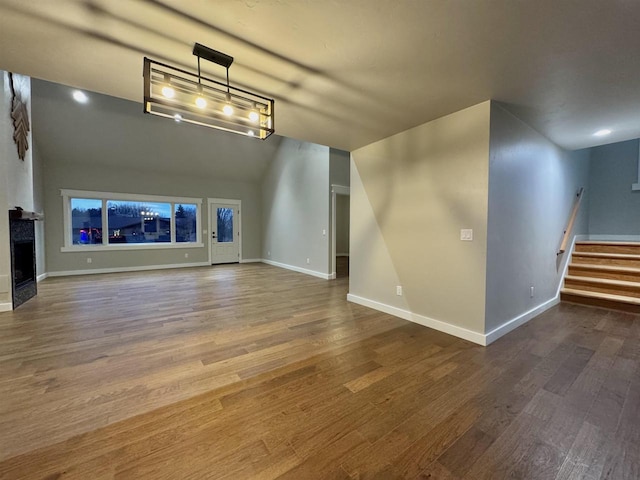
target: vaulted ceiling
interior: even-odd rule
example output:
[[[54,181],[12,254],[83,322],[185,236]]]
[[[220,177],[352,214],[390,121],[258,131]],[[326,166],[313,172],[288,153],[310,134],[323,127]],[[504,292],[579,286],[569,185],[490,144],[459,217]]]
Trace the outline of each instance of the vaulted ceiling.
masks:
[[[277,134],[350,150],[488,99],[502,101],[516,114],[562,147],[573,149],[640,137],[640,54],[640,2],[621,0],[251,0],[55,0],[0,0],[0,68],[68,85],[140,102],[142,95],[142,58],[146,56],[194,71],[197,62],[190,52],[195,41],[236,57],[230,71],[231,83],[275,98]],[[220,66],[203,64],[207,76],[222,79],[225,72]],[[614,132],[607,138],[594,137],[592,133],[606,127]]]

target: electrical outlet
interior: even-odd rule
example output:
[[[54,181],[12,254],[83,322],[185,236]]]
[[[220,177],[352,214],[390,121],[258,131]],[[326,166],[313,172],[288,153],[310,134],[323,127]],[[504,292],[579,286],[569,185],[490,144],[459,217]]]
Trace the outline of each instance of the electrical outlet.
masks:
[[[461,229],[460,232],[460,240],[465,241],[472,241],[473,239],[473,230],[471,229]]]
[[[534,286],[531,286],[530,289],[530,298],[534,298]]]
[[[187,254],[186,252],[184,255],[185,258],[188,258],[189,256],[188,252]]]
[[[396,294],[397,296],[401,296],[403,295],[402,286],[397,286],[396,289]]]
[[[92,258],[90,257],[87,258],[87,263],[90,264],[92,263]]]
[[[269,250],[267,253],[268,257],[272,256],[271,255],[271,253]]]
[[[325,236],[326,236],[326,229],[323,229],[322,231],[322,235]]]
[[[307,264],[310,264],[310,258],[307,258],[306,261]]]

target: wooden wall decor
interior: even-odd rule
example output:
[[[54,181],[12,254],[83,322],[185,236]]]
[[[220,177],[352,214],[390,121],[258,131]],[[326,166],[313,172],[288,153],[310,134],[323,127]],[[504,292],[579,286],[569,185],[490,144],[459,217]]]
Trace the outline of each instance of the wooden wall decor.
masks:
[[[21,99],[19,94],[14,87],[13,74],[9,72],[10,85],[12,94],[11,113],[11,117],[13,121],[14,130],[13,139],[16,144],[19,158],[24,161],[25,155],[29,147],[28,142],[28,133],[30,129],[28,110],[26,104]]]

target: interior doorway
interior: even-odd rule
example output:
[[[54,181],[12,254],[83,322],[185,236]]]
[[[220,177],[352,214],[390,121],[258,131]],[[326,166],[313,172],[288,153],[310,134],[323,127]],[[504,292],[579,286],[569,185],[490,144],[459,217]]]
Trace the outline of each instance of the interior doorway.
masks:
[[[332,206],[331,211],[332,219],[331,266],[332,278],[341,278],[348,277],[349,273],[349,258],[350,246],[349,242],[350,218],[350,188],[337,185],[332,185]]]
[[[209,223],[209,256],[211,264],[236,263],[241,262],[241,232],[240,211],[241,201],[233,199],[208,199]]]

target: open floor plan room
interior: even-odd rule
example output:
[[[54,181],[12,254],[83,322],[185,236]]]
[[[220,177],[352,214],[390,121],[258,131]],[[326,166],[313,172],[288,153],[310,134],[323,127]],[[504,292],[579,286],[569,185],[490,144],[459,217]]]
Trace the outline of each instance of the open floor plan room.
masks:
[[[174,270],[53,278],[39,284],[39,295],[14,312],[0,314],[0,425],[5,434],[0,439],[0,478],[154,479],[197,478],[387,479],[402,478],[473,479],[524,478],[559,479],[578,478],[637,479],[640,468],[640,408],[640,316],[562,303],[486,348],[346,301],[347,278],[332,282],[262,264],[243,264]]]

